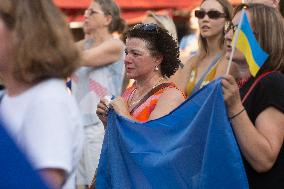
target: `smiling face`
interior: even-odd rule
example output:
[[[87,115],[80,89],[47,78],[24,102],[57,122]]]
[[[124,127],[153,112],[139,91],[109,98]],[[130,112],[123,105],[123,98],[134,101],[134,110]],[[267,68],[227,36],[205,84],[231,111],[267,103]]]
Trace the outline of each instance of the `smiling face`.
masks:
[[[209,18],[207,14],[202,18],[200,18],[199,17],[198,22],[200,29],[200,33],[202,37],[207,38],[217,36],[223,35],[222,34],[225,22],[225,18],[224,17],[220,17],[216,19],[210,18]],[[217,11],[224,14],[224,12],[223,8],[219,2],[215,0],[205,0],[200,7],[200,10],[205,12],[208,13],[208,11]]]
[[[126,74],[127,78],[132,79],[140,79],[145,78],[151,75],[155,72],[155,67],[159,65],[161,63],[161,59],[152,55],[148,47],[148,45],[146,41],[138,38],[128,38],[126,41],[126,50],[125,62]]]

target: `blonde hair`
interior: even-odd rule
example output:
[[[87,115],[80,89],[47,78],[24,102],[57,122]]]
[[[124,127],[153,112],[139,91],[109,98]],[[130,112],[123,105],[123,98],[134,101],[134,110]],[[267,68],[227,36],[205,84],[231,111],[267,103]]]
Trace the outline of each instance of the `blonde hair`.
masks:
[[[178,37],[177,39],[177,34],[176,27],[172,19],[167,15],[159,15],[152,11],[147,11],[147,15],[145,16],[152,18],[156,21],[157,25],[164,29],[166,29],[169,33],[170,34],[171,34],[173,38],[177,41]]]
[[[71,34],[62,14],[54,5],[51,0],[1,0],[0,9],[1,17],[9,30],[13,33],[12,46],[12,53],[14,58],[11,62],[13,70],[13,77],[20,82],[29,84],[33,84],[49,78],[65,78],[71,75],[79,65],[80,61],[79,53],[74,44]]]

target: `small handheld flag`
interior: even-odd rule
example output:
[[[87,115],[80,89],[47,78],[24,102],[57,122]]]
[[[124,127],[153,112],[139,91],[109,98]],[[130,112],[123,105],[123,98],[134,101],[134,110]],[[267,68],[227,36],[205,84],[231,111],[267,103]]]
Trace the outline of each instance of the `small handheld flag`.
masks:
[[[250,71],[253,76],[256,76],[257,73],[261,67],[265,62],[269,56],[260,46],[256,39],[255,38],[253,31],[249,23],[246,11],[243,8],[241,19],[237,30],[234,36],[232,48],[236,48],[241,51],[244,55],[246,59]],[[233,49],[231,56],[232,58],[234,51],[234,50]],[[230,68],[231,61],[231,57],[230,60],[229,66]]]

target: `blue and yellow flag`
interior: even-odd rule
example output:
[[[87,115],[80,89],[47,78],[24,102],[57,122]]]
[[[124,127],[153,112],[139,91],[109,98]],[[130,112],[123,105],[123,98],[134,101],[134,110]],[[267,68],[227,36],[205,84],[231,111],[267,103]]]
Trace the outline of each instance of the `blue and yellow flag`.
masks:
[[[227,114],[224,102],[220,80],[217,80],[204,87],[193,95],[180,106],[168,115],[161,118],[144,123],[139,123],[132,121],[120,116],[113,111],[110,112],[108,118],[108,127],[106,131],[96,178],[96,189],[176,189],[248,189],[248,184],[241,157]]]
[[[239,31],[239,35],[237,36],[236,47],[238,49],[243,53],[249,66],[249,69],[252,75],[255,76],[261,67],[265,62],[267,59],[269,55],[261,48],[258,42],[255,38],[253,31],[249,23],[246,11],[243,10],[242,20],[240,22]]]

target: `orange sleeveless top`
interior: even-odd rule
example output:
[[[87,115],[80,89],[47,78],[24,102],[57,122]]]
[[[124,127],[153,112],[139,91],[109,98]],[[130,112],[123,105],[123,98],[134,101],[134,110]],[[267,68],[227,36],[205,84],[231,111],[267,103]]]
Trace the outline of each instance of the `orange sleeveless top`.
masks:
[[[136,108],[135,108],[131,111],[130,109],[130,112],[131,116],[136,120],[141,122],[145,122],[148,121],[150,115],[155,108],[161,95],[162,95],[164,91],[170,88],[175,88],[179,90],[182,94],[185,98],[185,96],[182,91],[178,89],[174,83],[168,83],[171,84],[158,90],[150,96],[140,105]],[[136,89],[134,85],[133,85],[127,89],[126,90],[123,94],[122,96],[125,100],[127,103],[132,97],[133,93]]]

